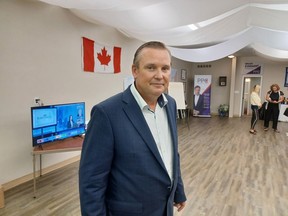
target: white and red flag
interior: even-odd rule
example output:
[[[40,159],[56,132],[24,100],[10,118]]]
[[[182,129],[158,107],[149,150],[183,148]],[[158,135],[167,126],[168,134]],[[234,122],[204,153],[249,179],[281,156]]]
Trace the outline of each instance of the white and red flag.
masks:
[[[111,73],[119,73],[121,70],[121,48],[119,47],[105,46],[95,43],[94,41],[84,37],[83,38],[82,54],[83,58],[83,70],[87,72]]]

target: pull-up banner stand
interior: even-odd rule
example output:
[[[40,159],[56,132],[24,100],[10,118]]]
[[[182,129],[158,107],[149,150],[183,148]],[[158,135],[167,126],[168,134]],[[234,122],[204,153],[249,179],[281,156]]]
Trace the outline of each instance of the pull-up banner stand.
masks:
[[[210,105],[211,103],[211,86],[212,76],[210,75],[195,75],[194,82],[194,86],[193,105],[193,116],[202,117],[211,117]]]

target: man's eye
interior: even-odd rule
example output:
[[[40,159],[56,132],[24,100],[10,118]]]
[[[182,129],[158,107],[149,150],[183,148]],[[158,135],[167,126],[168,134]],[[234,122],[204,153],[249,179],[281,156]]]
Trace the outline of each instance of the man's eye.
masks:
[[[163,68],[162,69],[163,72],[167,72],[171,69],[169,67],[165,67]]]
[[[147,69],[151,71],[155,70],[155,67],[153,66],[148,66]]]

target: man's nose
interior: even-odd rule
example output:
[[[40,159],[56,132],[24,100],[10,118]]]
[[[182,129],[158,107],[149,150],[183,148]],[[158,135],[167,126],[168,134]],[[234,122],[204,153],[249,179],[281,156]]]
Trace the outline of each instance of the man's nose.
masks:
[[[163,73],[160,67],[158,70],[157,68],[157,70],[154,77],[157,79],[162,79],[163,77]]]

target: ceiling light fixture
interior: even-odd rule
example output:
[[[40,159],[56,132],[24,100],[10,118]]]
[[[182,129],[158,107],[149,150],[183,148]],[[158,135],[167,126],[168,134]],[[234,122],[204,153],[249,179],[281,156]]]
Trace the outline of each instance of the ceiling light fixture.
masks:
[[[195,24],[192,24],[188,25],[189,28],[194,31],[195,30],[199,29],[198,28]]]
[[[228,58],[234,58],[236,56],[232,55],[229,55]]]

